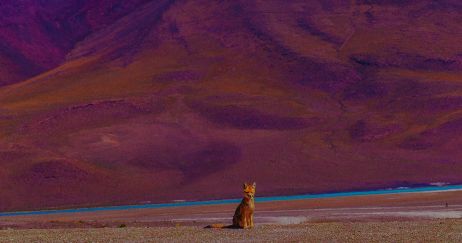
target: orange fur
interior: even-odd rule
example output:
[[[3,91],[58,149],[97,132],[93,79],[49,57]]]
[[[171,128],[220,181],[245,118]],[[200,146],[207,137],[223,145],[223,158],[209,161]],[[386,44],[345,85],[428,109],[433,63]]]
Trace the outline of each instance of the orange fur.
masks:
[[[233,225],[213,224],[206,227],[207,228],[241,228],[246,229],[254,227],[253,216],[255,207],[254,198],[256,190],[256,184],[255,182],[252,184],[244,183],[243,187],[244,197],[239,205],[236,209],[233,218]]]

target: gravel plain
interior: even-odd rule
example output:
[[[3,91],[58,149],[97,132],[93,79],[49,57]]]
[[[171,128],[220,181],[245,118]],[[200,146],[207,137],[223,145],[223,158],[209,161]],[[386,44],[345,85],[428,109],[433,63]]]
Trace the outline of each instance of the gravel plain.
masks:
[[[98,228],[39,229],[8,229],[0,231],[0,242],[462,242],[462,219],[435,219],[433,220],[370,222],[333,222],[305,223],[286,225],[265,224],[256,226],[253,230],[207,229],[197,226],[155,227]]]
[[[87,213],[69,213],[42,215],[31,215],[7,217],[0,217],[0,242],[189,242],[359,242],[462,242],[462,191],[432,193],[418,193],[345,197],[314,200],[299,200],[258,203],[255,215],[256,226],[253,230],[206,229],[202,227],[212,223],[230,223],[236,204],[230,204],[150,209],[106,211]]]

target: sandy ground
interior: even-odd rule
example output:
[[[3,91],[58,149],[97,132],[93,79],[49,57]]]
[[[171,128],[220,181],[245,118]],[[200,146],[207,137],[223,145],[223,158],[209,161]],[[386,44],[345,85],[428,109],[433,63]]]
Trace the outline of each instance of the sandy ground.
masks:
[[[0,242],[7,242],[462,242],[462,220],[423,220],[421,221],[359,222],[304,223],[300,224],[282,225],[267,224],[258,226],[252,230],[214,229],[206,229],[196,226],[162,227],[93,228],[89,229],[43,229],[21,230],[6,230],[0,231]]]
[[[186,242],[203,242],[216,241],[221,242],[260,241],[286,242],[291,241],[302,242],[462,242],[462,191],[451,191],[449,192],[400,194],[369,196],[360,196],[326,199],[257,203],[255,216],[256,228],[251,230],[235,230],[227,229],[219,230],[202,228],[211,223],[230,223],[236,204],[223,205],[182,207],[172,208],[128,210],[82,213],[29,216],[0,217],[0,242]]]

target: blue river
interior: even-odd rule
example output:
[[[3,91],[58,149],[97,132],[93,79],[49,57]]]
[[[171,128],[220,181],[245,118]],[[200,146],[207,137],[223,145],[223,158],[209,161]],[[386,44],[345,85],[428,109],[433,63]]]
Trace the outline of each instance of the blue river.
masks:
[[[76,213],[119,210],[140,209],[148,209],[174,207],[208,205],[214,205],[235,203],[239,203],[242,199],[225,199],[221,200],[197,201],[189,201],[168,203],[152,204],[128,205],[117,206],[95,207],[83,208],[65,209],[30,211],[6,212],[0,213],[0,217],[5,216],[15,216],[38,215],[58,214],[63,213]],[[385,189],[365,191],[337,192],[333,193],[311,194],[284,196],[256,197],[256,202],[264,202],[283,201],[307,199],[315,199],[330,198],[354,196],[377,195],[423,192],[458,190],[462,190],[462,185],[448,185],[444,186],[432,186],[409,188]]]

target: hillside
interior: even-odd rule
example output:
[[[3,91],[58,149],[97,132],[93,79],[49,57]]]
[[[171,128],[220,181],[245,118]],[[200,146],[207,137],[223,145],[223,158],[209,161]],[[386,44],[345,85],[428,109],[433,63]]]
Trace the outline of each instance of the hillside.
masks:
[[[0,62],[3,68],[0,74],[0,210],[9,210],[107,204],[118,204],[239,197],[240,184],[247,180],[258,181],[258,195],[309,193],[408,186],[440,182],[461,183],[462,101],[462,5],[456,1],[335,1],[266,1],[262,0],[222,1],[129,1],[10,1],[0,2]]]

